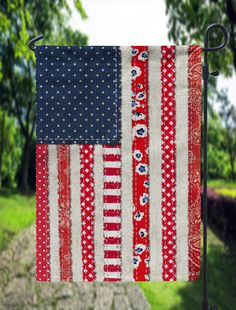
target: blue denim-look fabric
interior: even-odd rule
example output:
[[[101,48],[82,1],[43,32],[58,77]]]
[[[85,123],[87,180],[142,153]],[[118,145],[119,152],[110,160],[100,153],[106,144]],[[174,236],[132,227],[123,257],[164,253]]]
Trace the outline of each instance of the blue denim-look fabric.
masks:
[[[36,53],[37,66],[36,75],[36,86],[37,92],[36,99],[37,103],[36,110],[37,115],[36,120],[36,125],[37,143],[54,144],[74,144],[72,143],[82,144],[86,143],[91,144],[111,144],[120,143],[121,135],[120,113],[121,101],[121,87],[120,82],[121,60],[120,48],[117,46],[91,46],[87,47],[69,46],[36,46]]]

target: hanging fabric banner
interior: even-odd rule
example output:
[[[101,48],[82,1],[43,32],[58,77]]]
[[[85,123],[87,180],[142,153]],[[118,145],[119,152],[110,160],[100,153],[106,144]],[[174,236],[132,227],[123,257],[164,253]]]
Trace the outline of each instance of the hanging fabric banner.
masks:
[[[201,92],[202,71],[201,60],[202,47],[194,46],[36,46],[37,69],[36,73],[37,103],[36,132],[37,136],[36,157],[36,207],[37,211],[36,262],[36,280],[41,281],[106,281],[110,282],[131,281],[192,281],[198,279],[200,272],[200,252],[201,194],[200,178]]]

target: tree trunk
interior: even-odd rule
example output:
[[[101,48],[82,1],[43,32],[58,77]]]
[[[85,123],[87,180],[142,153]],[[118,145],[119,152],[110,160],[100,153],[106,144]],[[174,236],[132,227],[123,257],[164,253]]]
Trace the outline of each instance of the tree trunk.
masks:
[[[20,191],[24,194],[28,195],[32,193],[32,191],[29,184],[29,177],[28,179],[30,160],[30,146],[31,141],[28,140],[30,139],[26,139],[24,146],[22,155],[21,172],[20,186]]]

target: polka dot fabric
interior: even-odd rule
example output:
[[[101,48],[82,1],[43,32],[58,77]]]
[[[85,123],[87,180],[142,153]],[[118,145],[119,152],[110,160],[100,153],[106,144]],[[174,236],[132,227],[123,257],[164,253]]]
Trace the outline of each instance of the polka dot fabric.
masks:
[[[162,56],[161,61],[162,83],[163,87],[162,90],[162,137],[162,228],[162,241],[163,249],[162,247],[163,259],[163,277],[165,281],[171,281],[176,280],[176,146],[175,142],[176,130],[176,118],[175,111],[176,107],[175,98],[175,46],[164,46],[161,50]]]
[[[74,46],[70,47],[62,46],[37,46],[36,51],[37,66],[36,81],[37,95],[36,99],[37,103],[37,125],[36,129],[37,135],[37,143],[58,144],[88,143],[92,144],[103,143],[120,143],[120,51],[119,47],[100,46],[80,47]]]
[[[37,159],[36,166],[36,196],[37,208],[36,213],[37,217],[36,224],[36,229],[37,233],[36,238],[36,279],[39,281],[43,281],[45,282],[50,281],[50,266],[49,262],[50,256],[49,249],[50,245],[49,234],[49,215],[48,192],[48,171],[47,167],[48,155],[48,145],[37,145],[36,152]]]
[[[94,188],[93,179],[94,153],[94,146],[90,145],[84,145],[80,147],[80,151],[81,163],[80,167],[81,177],[81,208],[82,234],[82,239],[81,237],[83,248],[82,254],[83,272],[83,280],[90,282],[95,280],[94,248],[93,236],[94,226],[94,220],[93,216],[94,212],[94,195],[93,186]]]

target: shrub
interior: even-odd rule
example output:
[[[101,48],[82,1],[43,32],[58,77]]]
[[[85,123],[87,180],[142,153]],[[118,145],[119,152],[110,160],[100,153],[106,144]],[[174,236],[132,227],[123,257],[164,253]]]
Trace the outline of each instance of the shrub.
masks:
[[[209,188],[207,193],[208,197],[208,222],[211,227],[225,240],[229,238],[232,238],[236,240],[236,199],[229,197],[221,195],[215,192],[215,189]]]

